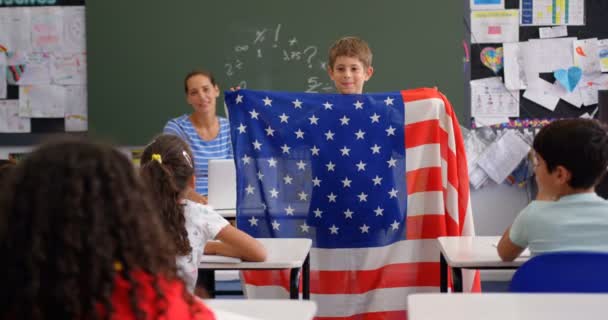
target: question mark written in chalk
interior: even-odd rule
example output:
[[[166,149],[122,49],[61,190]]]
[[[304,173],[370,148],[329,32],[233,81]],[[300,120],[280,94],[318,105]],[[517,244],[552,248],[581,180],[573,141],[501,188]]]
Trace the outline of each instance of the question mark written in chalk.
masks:
[[[317,49],[315,46],[310,46],[303,50],[303,53],[305,56],[308,55],[307,61],[309,69],[310,68],[312,68],[312,64],[311,62],[312,58],[316,55],[318,50]],[[311,53],[310,54],[310,55],[307,54]]]

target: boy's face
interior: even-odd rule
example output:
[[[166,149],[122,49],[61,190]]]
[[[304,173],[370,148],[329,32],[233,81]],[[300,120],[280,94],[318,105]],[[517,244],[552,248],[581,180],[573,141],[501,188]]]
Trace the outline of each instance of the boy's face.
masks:
[[[333,68],[328,68],[328,72],[330,77],[334,83],[338,92],[344,94],[359,94],[363,93],[363,88],[365,81],[369,80],[373,73],[373,69],[371,66],[366,68],[357,57],[340,56],[336,58]]]

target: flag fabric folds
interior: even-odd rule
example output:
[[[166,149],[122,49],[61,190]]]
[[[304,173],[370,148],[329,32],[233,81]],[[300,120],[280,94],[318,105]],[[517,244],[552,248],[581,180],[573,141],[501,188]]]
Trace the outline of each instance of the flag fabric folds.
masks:
[[[409,293],[439,291],[439,255],[434,238],[446,235],[469,235],[473,233],[465,154],[459,127],[449,101],[435,89],[417,89],[397,92],[355,95],[290,93],[244,90],[226,93],[237,172],[237,227],[253,236],[286,238],[305,237],[314,240],[311,255],[311,298],[318,303],[317,319],[406,319],[406,300]],[[279,271],[244,272],[246,295],[258,298],[288,296],[288,273]],[[469,288],[477,288],[478,280],[468,279]]]

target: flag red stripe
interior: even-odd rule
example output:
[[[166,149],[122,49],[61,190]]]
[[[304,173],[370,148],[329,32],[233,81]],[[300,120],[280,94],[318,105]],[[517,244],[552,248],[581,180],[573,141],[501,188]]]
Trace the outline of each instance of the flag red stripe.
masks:
[[[406,173],[407,189],[408,194],[411,194],[419,192],[436,191],[443,191],[441,167],[428,167],[415,170]]]
[[[419,262],[417,263],[403,263],[388,265],[378,269],[373,270],[337,271],[325,271],[311,270],[310,277],[310,292],[314,294],[358,294],[367,292],[375,289],[403,287],[439,287],[439,262]],[[277,271],[270,270],[266,271],[244,272],[244,277],[247,284],[261,286],[268,286],[273,285],[282,287],[287,291],[289,287],[289,274],[288,270],[283,270]],[[320,281],[317,279],[326,279],[326,281]],[[250,274],[255,274],[254,278]]]
[[[406,240],[431,239],[447,235],[456,234],[459,229],[457,223],[447,215],[431,214],[427,215],[420,215],[406,218]]]
[[[437,120],[433,119],[433,120],[422,121],[406,125],[405,128],[405,149],[410,148],[428,144],[436,144],[443,140],[441,136],[442,131]]]
[[[346,317],[315,317],[314,320],[408,320],[407,312],[403,310],[398,311],[374,312],[369,313],[357,314],[352,316]]]

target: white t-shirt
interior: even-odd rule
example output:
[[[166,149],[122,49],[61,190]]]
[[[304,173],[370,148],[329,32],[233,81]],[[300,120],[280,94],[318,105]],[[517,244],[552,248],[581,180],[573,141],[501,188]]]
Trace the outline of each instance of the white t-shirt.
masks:
[[[177,262],[178,274],[184,281],[188,290],[193,293],[196,284],[198,273],[198,267],[201,257],[204,253],[204,248],[207,241],[214,239],[221,230],[230,223],[210,207],[193,201],[185,200],[184,214],[185,218],[185,224],[190,244],[192,251],[187,255],[177,257]]]

